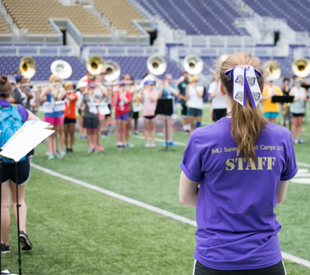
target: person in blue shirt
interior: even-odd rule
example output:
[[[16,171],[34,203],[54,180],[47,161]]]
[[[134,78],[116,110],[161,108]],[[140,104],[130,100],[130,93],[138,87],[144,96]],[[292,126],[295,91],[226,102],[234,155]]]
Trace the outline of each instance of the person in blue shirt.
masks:
[[[179,94],[178,88],[174,85],[172,84],[173,78],[171,74],[165,74],[163,82],[160,87],[158,98],[165,99],[167,99],[172,98],[173,102],[173,113],[172,115],[167,117],[167,120],[163,118],[163,132],[165,137],[166,135],[166,124],[167,122],[168,140],[168,144],[171,146],[177,146],[177,145],[173,140],[173,131],[174,119],[176,116],[176,106],[175,99]],[[161,145],[166,147],[167,143],[167,142],[166,141]]]

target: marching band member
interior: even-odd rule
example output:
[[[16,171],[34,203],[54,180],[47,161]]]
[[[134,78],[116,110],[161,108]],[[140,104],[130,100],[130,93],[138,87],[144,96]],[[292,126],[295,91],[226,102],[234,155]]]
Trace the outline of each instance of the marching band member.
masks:
[[[290,103],[284,103],[282,109],[282,124],[285,128],[286,126],[287,121],[289,125],[289,129],[291,129],[291,118],[290,107]],[[290,86],[290,78],[285,77],[283,80],[282,88],[283,96],[289,96]]]
[[[263,91],[262,102],[262,112],[269,122],[274,123],[275,123],[276,119],[280,112],[279,103],[272,103],[272,97],[276,95],[283,95],[282,91],[281,91],[280,87],[277,86],[273,84],[273,80],[271,76],[267,76],[266,80],[266,84]]]
[[[25,89],[24,85],[26,82],[27,80],[21,75],[19,74],[15,76],[16,84],[16,86],[14,90],[13,89],[13,94],[10,96],[9,101],[9,102],[18,104],[22,104],[25,107],[28,101],[28,99],[32,99],[33,97],[32,93]]]
[[[97,75],[95,78],[95,84],[96,86],[94,90],[94,97],[101,101],[100,102],[100,103],[104,101],[104,99],[108,94],[107,89],[106,87],[102,85],[102,77],[101,75]],[[101,131],[104,125],[105,115],[101,115],[99,111],[98,110],[99,128],[97,135],[97,140],[96,149],[99,151],[103,151],[104,149],[100,144],[101,135]]]
[[[126,133],[126,129],[129,118],[129,114],[131,99],[131,94],[127,89],[127,83],[124,81],[120,81],[118,85],[118,90],[114,95],[115,114],[116,124],[116,133],[117,149],[125,149],[124,141]]]
[[[299,77],[295,77],[294,80],[294,86],[289,93],[290,96],[294,96],[294,100],[291,104],[290,106],[290,110],[292,114],[292,119],[293,123],[292,128],[292,134],[294,139],[294,143],[297,144],[301,144],[304,142],[301,138],[301,130],[304,114],[305,116],[305,101],[307,101],[307,93],[305,88],[301,87],[301,80]]]
[[[180,165],[182,170],[179,190],[180,202],[196,208],[197,221],[195,259],[193,275],[207,275],[230,274],[243,275],[248,274],[285,275],[286,273],[282,258],[278,235],[281,228],[273,209],[284,201],[288,185],[288,181],[294,177],[298,170],[291,134],[286,128],[266,121],[260,111],[258,106],[263,86],[263,68],[258,58],[252,56],[247,53],[237,53],[231,55],[217,68],[216,76],[219,81],[220,90],[227,103],[228,115],[212,125],[195,130],[190,137]]]
[[[96,83],[90,82],[85,90],[83,94],[83,103],[81,109],[84,113],[83,120],[83,126],[86,130],[87,136],[88,150],[88,154],[98,151],[97,146],[97,142],[99,127],[98,111],[98,107],[95,106],[96,102],[98,105],[101,101],[102,100],[96,98],[94,94],[94,91],[96,87]]]
[[[202,86],[198,86],[199,78],[198,76],[193,76],[192,78],[191,76],[190,84],[187,86],[186,91],[186,98],[185,96],[187,106],[189,110],[188,111],[188,117],[191,129],[190,128],[190,133],[194,132],[195,127],[194,123],[196,118],[196,128],[200,127],[201,125],[202,114],[203,104],[203,95],[204,89]]]
[[[83,128],[83,119],[82,112],[81,108],[83,103],[83,93],[85,90],[88,84],[88,82],[86,81],[79,81],[77,84],[76,88],[77,90],[76,94],[78,98],[75,105],[76,105],[76,114],[78,121],[79,135],[79,139],[87,138],[86,137],[86,130],[87,129]]]
[[[26,158],[21,160],[17,163],[18,171],[18,179],[16,179],[15,163],[11,163],[3,161],[5,163],[2,172],[2,177],[1,182],[2,186],[1,211],[1,246],[0,244],[1,253],[10,253],[9,244],[9,234],[11,221],[10,208],[10,192],[12,200],[15,219],[17,219],[16,204],[20,204],[19,213],[19,222],[20,227],[19,238],[22,245],[22,250],[32,250],[32,245],[26,232],[26,224],[27,208],[25,202],[25,194],[27,183],[30,177],[30,164],[27,155]],[[3,74],[0,78],[0,105],[2,110],[11,107],[9,112],[14,112],[15,123],[17,126],[20,122],[20,126],[28,120],[40,120],[38,117],[21,105],[13,105],[7,100],[12,94],[12,89],[10,84],[7,80],[7,76]],[[3,132],[5,136],[10,131],[4,131],[3,127],[4,123],[2,122],[0,127]],[[18,184],[18,203],[16,197],[16,184]],[[10,136],[2,137],[2,141],[10,138]]]
[[[150,147],[154,147],[156,146],[154,142],[156,131],[156,116],[155,112],[156,108],[156,104],[158,99],[158,92],[155,87],[156,83],[157,82],[150,80],[146,80],[148,81],[144,82],[144,86],[142,90],[142,95],[141,99],[143,103],[144,128],[144,133],[146,142],[145,145],[146,148]],[[149,127],[151,130],[151,143],[149,143]]]
[[[55,127],[55,131],[47,141],[48,153],[49,151],[48,159],[50,160],[55,158],[62,158],[65,154],[64,150],[63,152],[64,140],[63,115],[63,111],[55,111],[49,112],[44,114],[44,121],[48,122]],[[65,97],[66,93],[65,89],[61,85],[62,80],[58,77],[54,75],[51,75],[49,81],[51,86],[46,85],[43,89],[40,98],[41,103],[47,102],[51,103],[55,103],[57,101],[61,100]],[[57,152],[57,133],[59,133],[60,153]]]
[[[76,102],[78,98],[77,94],[75,93],[73,89],[73,85],[71,81],[64,83],[64,87],[67,93],[66,96],[65,100],[64,121],[64,129],[65,139],[66,153],[73,153],[73,146],[75,138],[75,134],[76,116]],[[70,134],[70,145],[69,147],[68,137]]]
[[[208,92],[210,93],[212,101],[210,108],[210,113],[212,113],[212,120],[215,122],[222,118],[222,117],[226,116],[227,112],[227,108],[224,96],[221,94],[220,90],[220,86],[218,82],[217,82],[214,78],[209,87],[209,91]]]
[[[189,73],[185,72],[183,72],[182,81],[178,84],[179,94],[178,96],[181,100],[181,111],[183,130],[185,132],[189,132],[190,130],[190,125],[188,119],[188,112],[186,102],[186,89],[189,83]]]
[[[172,98],[173,102],[173,115],[167,117],[168,140],[168,142],[169,146],[177,146],[177,145],[173,140],[173,131],[174,121],[173,116],[177,115],[176,114],[176,110],[175,97],[178,96],[179,92],[176,86],[171,83],[173,79],[171,74],[166,74],[160,88],[158,98],[159,98],[165,99]],[[166,135],[166,119],[163,119],[163,131],[165,137]],[[162,146],[166,146],[167,145],[166,140],[162,145]]]

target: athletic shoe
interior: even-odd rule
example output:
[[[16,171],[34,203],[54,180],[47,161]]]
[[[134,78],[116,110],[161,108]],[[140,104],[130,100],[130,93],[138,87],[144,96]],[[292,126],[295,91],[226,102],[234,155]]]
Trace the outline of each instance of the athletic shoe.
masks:
[[[294,140],[294,144],[296,145],[299,144],[299,141],[296,137]]]
[[[70,149],[68,148],[66,148],[66,154],[70,153]]]
[[[117,149],[120,150],[126,149],[125,148],[125,146],[123,145],[117,145]]]
[[[171,142],[169,142],[169,146],[177,147],[178,145],[173,141]]]
[[[6,254],[6,253],[10,253],[9,245],[6,245],[3,243],[0,244],[1,253]]]
[[[94,149],[92,148],[88,148],[88,154],[92,153],[93,151],[94,153]]]
[[[299,144],[303,144],[304,143],[302,139],[300,138],[298,141]]]
[[[52,153],[51,152],[48,156],[48,160],[54,159],[55,157],[56,156]]]
[[[73,153],[73,148],[68,149],[71,150],[68,152]]]
[[[85,135],[82,137],[85,139],[88,137]]]
[[[60,154],[61,156],[65,156],[66,153],[62,150],[61,149]]]
[[[166,141],[162,143],[162,146],[165,147],[167,146],[167,142]]]
[[[62,155],[57,152],[54,154],[55,158],[60,159],[64,158],[63,157]]]
[[[154,142],[153,141],[150,145],[151,148],[157,147],[156,146]]]
[[[138,135],[140,134],[136,131],[133,131],[132,134],[134,135]]]
[[[99,151],[104,151],[105,150],[102,146],[98,145],[97,144],[96,149]]]
[[[32,243],[30,241],[28,236],[25,232],[21,231],[19,233],[19,238],[20,242],[22,245],[22,250],[31,250],[32,248]]]
[[[135,146],[129,142],[127,144],[126,142],[126,147],[129,148],[133,148]]]
[[[81,135],[79,135],[78,139],[83,139],[83,136]]]
[[[189,133],[191,131],[189,130],[184,130],[184,133]]]
[[[45,154],[46,156],[50,156],[48,155],[50,154],[48,150]]]
[[[150,143],[146,142],[148,143],[145,143],[145,148],[147,148],[151,147]]]

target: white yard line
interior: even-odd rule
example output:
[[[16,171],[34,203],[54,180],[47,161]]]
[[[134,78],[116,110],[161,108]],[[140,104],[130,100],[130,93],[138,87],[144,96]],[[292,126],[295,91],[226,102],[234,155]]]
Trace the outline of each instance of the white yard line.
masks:
[[[188,144],[180,142],[175,142],[177,145],[185,146]],[[155,138],[154,140],[157,142],[163,142],[166,140],[162,139]],[[145,137],[143,136],[137,136],[133,135],[132,137],[138,138],[141,139],[145,139]]]
[[[133,199],[127,197],[105,189],[96,186],[70,177],[53,171],[38,165],[31,163],[31,166],[36,169],[51,175],[71,182],[92,190],[94,190],[104,194],[120,200],[140,207],[176,220],[197,227],[196,221],[194,221],[176,214],[170,212],[153,206]],[[281,253],[283,258],[299,264],[310,268],[310,261],[294,256],[284,252]]]

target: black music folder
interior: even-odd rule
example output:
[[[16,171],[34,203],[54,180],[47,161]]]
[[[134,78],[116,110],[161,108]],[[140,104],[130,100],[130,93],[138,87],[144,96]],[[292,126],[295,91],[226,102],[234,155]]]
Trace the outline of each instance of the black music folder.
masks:
[[[171,115],[173,114],[173,99],[169,98],[171,99],[158,99],[156,108],[155,112],[156,116],[157,114],[170,116]]]
[[[271,102],[274,103],[289,103],[293,102],[294,98],[294,96],[273,96]]]

